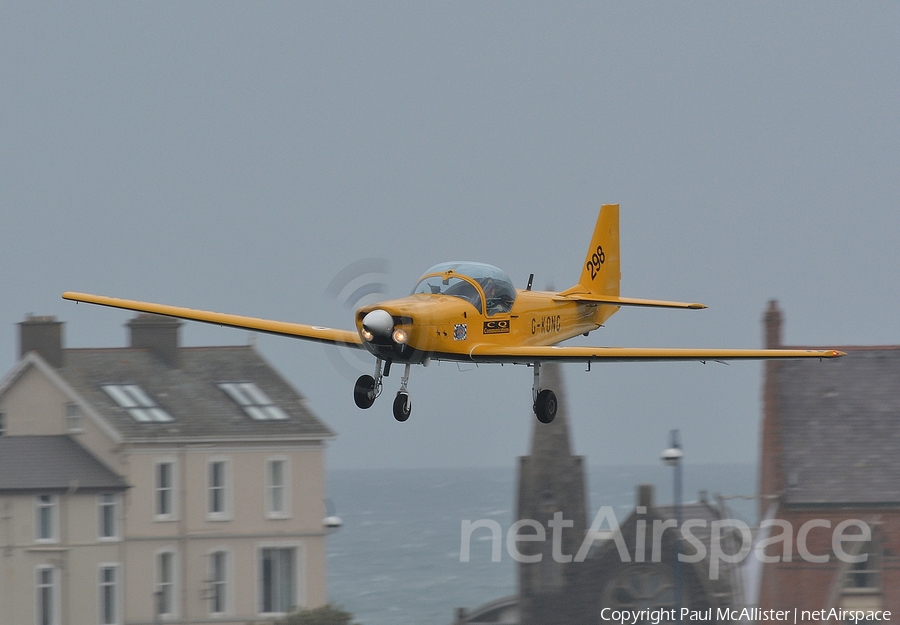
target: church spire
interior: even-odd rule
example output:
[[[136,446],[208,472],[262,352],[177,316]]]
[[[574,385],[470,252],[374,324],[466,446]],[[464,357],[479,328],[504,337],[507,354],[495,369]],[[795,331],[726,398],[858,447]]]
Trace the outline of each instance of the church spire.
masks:
[[[517,519],[535,521],[545,528],[547,540],[518,543],[522,555],[541,555],[540,562],[518,563],[521,625],[553,622],[560,623],[568,622],[560,615],[573,612],[574,557],[584,539],[587,526],[587,517],[583,457],[572,455],[566,401],[560,364],[542,363],[542,386],[553,389],[561,399],[555,420],[548,424],[540,423],[530,414],[533,429],[530,455],[520,458]]]

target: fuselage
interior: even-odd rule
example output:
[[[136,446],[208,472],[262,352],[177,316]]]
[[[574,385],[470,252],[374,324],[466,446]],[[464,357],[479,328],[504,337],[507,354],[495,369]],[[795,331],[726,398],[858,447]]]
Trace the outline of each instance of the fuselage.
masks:
[[[381,302],[357,310],[355,322],[366,349],[385,361],[420,363],[428,359],[451,360],[468,360],[472,348],[478,345],[552,345],[595,329],[619,307],[568,300],[555,292],[514,289],[504,274],[492,266],[475,263],[447,263],[434,267],[425,274],[409,296]],[[493,272],[489,279],[479,274],[480,270]],[[381,313],[368,317],[374,311],[385,311],[391,319]],[[379,314],[385,322],[379,326],[375,322]]]

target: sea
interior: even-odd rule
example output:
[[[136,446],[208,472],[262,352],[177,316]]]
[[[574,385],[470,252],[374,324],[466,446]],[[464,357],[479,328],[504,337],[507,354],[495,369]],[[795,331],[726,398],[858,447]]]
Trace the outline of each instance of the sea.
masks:
[[[516,593],[516,563],[506,550],[505,535],[512,523],[516,504],[516,474],[514,468],[389,469],[375,470],[361,469],[329,470],[327,486],[330,512],[340,516],[344,525],[328,538],[328,589],[330,602],[354,614],[355,622],[364,625],[452,625],[458,608],[470,610],[484,603]],[[673,469],[660,465],[595,466],[587,471],[588,524],[603,505],[612,507],[618,520],[623,522],[634,509],[638,484],[654,484],[654,501],[662,506],[672,504]],[[682,501],[696,501],[701,497],[727,505],[730,518],[740,519],[751,525],[756,523],[757,468],[751,464],[684,465]],[[491,532],[484,529],[472,533],[468,562],[462,562],[462,522],[488,519],[499,522],[504,538],[499,562],[492,561]]]

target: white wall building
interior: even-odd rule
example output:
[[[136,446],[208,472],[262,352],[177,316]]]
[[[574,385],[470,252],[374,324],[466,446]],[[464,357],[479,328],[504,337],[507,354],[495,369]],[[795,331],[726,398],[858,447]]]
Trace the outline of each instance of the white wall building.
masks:
[[[30,318],[20,324],[21,360],[0,384],[0,614],[16,616],[11,622],[36,625],[190,623],[244,623],[284,614],[296,606],[315,607],[326,603],[324,443],[334,435],[307,407],[304,400],[251,346],[194,348],[178,347],[178,321],[142,314],[130,322],[130,347],[109,349],[65,349],[62,344],[62,324],[51,318]]]

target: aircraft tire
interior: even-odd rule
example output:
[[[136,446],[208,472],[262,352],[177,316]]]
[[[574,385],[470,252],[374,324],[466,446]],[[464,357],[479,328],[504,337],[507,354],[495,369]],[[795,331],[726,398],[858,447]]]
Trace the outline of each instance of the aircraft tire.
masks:
[[[411,403],[408,393],[398,392],[393,403],[393,414],[395,419],[399,422],[404,422],[408,420],[411,412]]]
[[[375,393],[376,383],[374,378],[369,375],[362,375],[357,380],[354,386],[354,400],[357,406],[361,409],[367,409],[371,407],[375,400]]]
[[[556,416],[558,405],[557,399],[554,392],[548,389],[543,389],[538,395],[534,407],[534,411],[538,420],[542,423],[548,424],[552,422]]]

